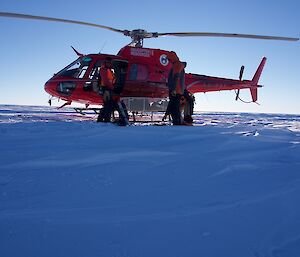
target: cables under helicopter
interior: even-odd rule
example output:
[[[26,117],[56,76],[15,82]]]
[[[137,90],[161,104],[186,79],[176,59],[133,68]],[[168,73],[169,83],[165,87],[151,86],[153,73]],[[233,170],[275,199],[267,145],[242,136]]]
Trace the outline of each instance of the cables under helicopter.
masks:
[[[239,100],[244,103],[249,104],[254,103],[258,105],[261,105],[257,102],[250,101],[246,101],[240,98],[239,94],[239,90],[234,90],[234,91],[236,95],[236,100]]]

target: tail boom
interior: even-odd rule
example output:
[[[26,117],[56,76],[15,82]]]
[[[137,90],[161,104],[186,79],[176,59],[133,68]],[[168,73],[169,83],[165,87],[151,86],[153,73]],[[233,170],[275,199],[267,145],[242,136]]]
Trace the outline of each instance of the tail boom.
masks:
[[[233,90],[250,89],[252,99],[253,103],[257,101],[257,92],[258,88],[263,86],[258,84],[261,75],[267,59],[264,57],[258,67],[252,79],[253,80],[241,80],[241,74],[240,76],[240,80],[208,76],[188,73],[185,78],[187,89],[192,93],[200,93],[213,92],[226,90]]]

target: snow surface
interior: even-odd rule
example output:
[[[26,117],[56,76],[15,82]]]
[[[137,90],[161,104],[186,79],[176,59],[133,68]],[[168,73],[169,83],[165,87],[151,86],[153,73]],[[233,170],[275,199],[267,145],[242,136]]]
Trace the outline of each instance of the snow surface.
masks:
[[[81,116],[68,109],[59,111],[46,107],[10,106],[0,105],[0,257],[7,257],[92,257],[96,256],[129,257],[154,256],[177,257],[300,257],[300,116],[292,115],[205,113],[195,115],[195,126],[147,126],[139,123],[135,126],[125,127],[96,123],[94,115]]]

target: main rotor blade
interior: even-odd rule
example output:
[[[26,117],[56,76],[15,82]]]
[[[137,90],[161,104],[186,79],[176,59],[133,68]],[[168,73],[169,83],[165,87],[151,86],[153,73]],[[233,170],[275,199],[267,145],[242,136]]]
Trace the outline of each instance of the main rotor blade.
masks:
[[[275,36],[255,35],[245,34],[225,33],[220,33],[202,32],[177,32],[173,33],[157,33],[157,36],[169,36],[188,37],[199,37],[197,36],[204,37],[218,37],[237,38],[246,38],[255,39],[274,40],[293,41],[298,41],[299,39],[300,38],[282,37]]]
[[[198,32],[175,32],[173,33],[152,33],[152,36],[138,35],[140,39],[141,38],[146,38],[162,36],[166,36],[189,37],[219,37],[240,38],[260,39],[271,40],[295,41],[297,41],[300,39],[299,38],[283,37],[274,36],[256,35],[245,34],[225,33]],[[3,12],[0,12],[0,17],[19,18],[23,19],[42,20],[47,21],[67,23],[76,24],[95,27],[110,30],[116,32],[124,34],[122,35],[133,37],[133,35],[131,35],[131,31],[127,30],[122,30],[111,27],[98,24],[72,20],[56,18],[40,16],[38,16],[23,14]]]
[[[15,18],[27,19],[36,20],[40,20],[56,22],[69,23],[82,25],[91,26],[99,28],[107,29],[112,31],[124,34],[127,31],[125,30],[121,30],[114,28],[102,25],[85,22],[72,20],[56,18],[47,17],[30,15],[14,13],[0,12],[0,16],[4,17]]]

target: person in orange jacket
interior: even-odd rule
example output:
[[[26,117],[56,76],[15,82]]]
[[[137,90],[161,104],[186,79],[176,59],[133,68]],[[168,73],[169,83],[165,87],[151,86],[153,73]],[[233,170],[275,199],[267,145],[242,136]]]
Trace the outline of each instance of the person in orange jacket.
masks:
[[[172,65],[172,67],[169,73],[167,85],[169,90],[169,104],[167,108],[167,109],[171,116],[172,117],[173,125],[181,125],[182,123],[181,106],[181,100],[184,96],[185,86],[185,73],[184,69],[186,64],[181,62],[175,53],[176,52],[172,52],[168,53],[167,57]]]
[[[114,73],[112,69],[113,67],[112,63],[112,59],[108,56],[102,64],[100,68],[101,88],[103,93],[102,98],[103,96],[103,109],[101,113],[99,115],[97,121],[100,122],[100,121],[109,122],[111,121],[111,116],[113,109],[113,101],[112,94],[114,86],[115,81],[115,77]]]

